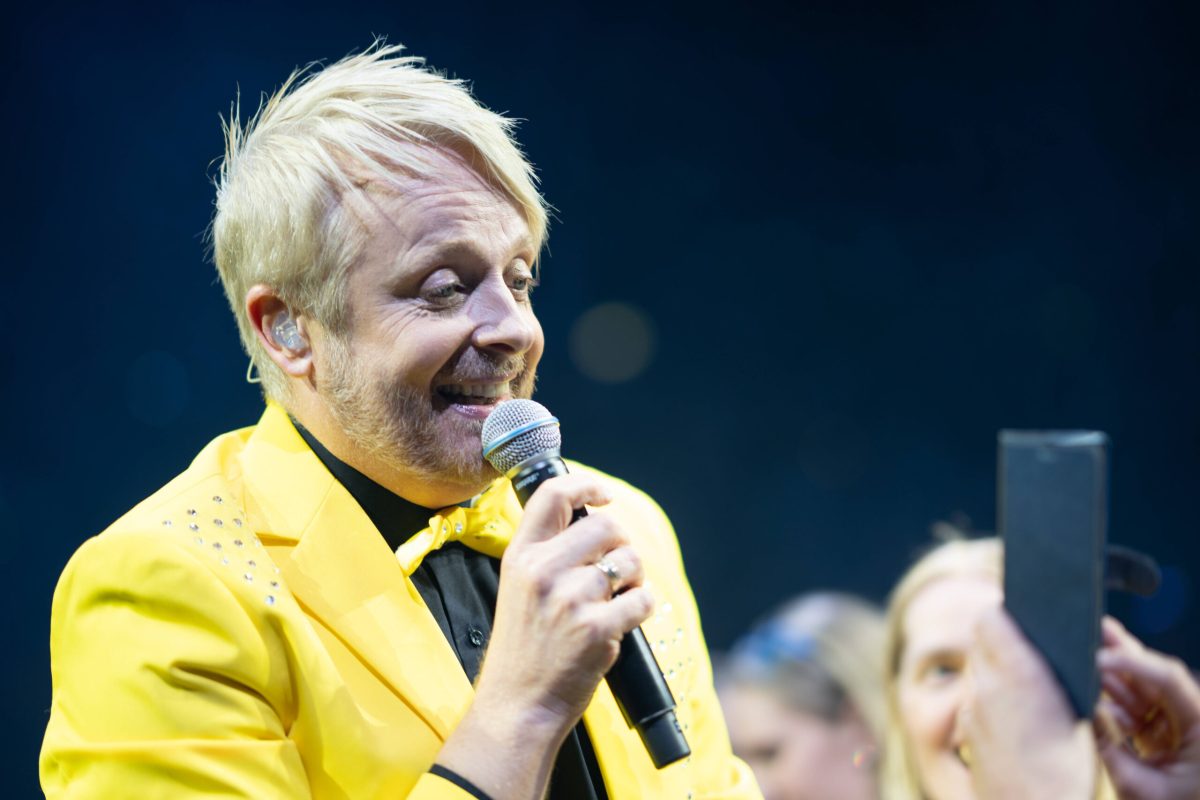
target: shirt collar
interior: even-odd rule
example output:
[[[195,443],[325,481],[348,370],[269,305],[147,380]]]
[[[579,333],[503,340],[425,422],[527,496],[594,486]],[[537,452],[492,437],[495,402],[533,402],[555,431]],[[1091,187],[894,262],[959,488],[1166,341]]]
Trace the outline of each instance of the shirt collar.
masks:
[[[309,431],[293,418],[293,423],[297,431],[324,465],[351,495],[368,516],[393,551],[415,534],[428,526],[431,518],[438,510],[426,508],[411,502],[384,487],[335,456]]]

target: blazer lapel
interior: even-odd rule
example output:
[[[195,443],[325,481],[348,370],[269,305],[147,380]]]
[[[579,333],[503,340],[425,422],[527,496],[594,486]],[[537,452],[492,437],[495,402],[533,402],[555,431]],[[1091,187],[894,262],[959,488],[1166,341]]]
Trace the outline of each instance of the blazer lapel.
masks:
[[[305,611],[336,635],[444,740],[459,722],[473,698],[473,690],[449,643],[394,555],[362,509],[305,444],[281,408],[271,404],[241,455],[248,516],[266,546],[293,546],[288,555],[275,559],[288,586]]]

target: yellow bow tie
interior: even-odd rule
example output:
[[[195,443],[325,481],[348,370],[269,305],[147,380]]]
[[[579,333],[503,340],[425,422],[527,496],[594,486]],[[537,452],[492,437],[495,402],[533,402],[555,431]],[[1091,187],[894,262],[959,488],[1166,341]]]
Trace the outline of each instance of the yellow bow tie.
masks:
[[[495,558],[501,558],[513,534],[513,524],[507,516],[500,513],[495,503],[482,503],[476,507],[454,507],[443,510],[430,518],[428,527],[415,534],[396,549],[396,555],[405,575],[411,576],[427,554],[442,547],[447,542],[458,541],[478,551]]]

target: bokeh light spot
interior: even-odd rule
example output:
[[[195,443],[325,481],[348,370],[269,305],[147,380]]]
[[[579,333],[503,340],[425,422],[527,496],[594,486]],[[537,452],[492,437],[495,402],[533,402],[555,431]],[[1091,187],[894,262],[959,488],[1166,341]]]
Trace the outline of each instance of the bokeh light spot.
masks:
[[[631,380],[641,374],[653,360],[656,344],[656,338],[653,323],[645,313],[632,305],[616,302],[607,302],[595,306],[580,316],[573,326],[569,338],[569,351],[576,368],[586,376],[598,382],[614,384]]]

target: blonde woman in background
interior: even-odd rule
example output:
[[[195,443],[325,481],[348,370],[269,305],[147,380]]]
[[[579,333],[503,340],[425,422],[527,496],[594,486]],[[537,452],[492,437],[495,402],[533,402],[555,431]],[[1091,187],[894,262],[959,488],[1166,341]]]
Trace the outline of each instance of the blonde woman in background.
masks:
[[[884,800],[1082,800],[1115,796],[1110,780],[1101,772],[1097,752],[1114,777],[1121,800],[1197,800],[1200,796],[1200,690],[1181,664],[1145,648],[1113,620],[1105,620],[1103,646],[1098,657],[1105,694],[1099,709],[1099,742],[1093,741],[1092,725],[1076,721],[1047,666],[1002,609],[1002,545],[997,538],[945,542],[918,561],[899,582],[889,600],[885,665],[888,718],[882,781]]]
[[[814,593],[795,598],[755,627],[736,644],[719,671],[718,687],[734,750],[752,769],[767,800],[877,800],[876,754],[885,719],[881,674],[885,622],[878,608],[854,596],[835,593]]]

